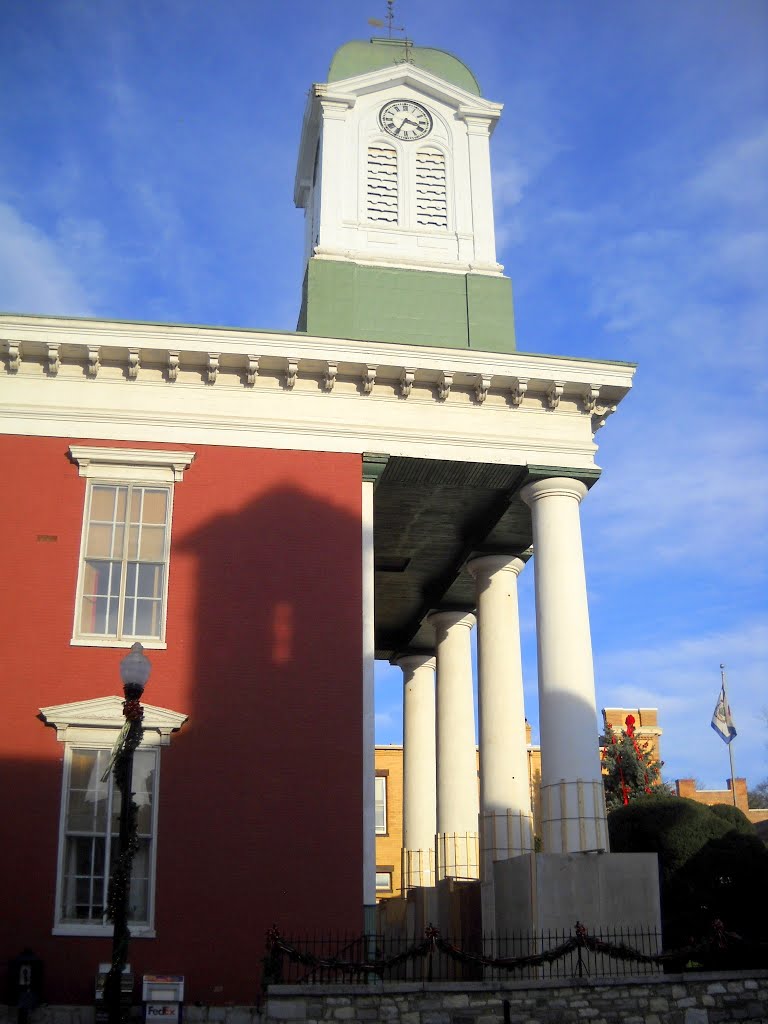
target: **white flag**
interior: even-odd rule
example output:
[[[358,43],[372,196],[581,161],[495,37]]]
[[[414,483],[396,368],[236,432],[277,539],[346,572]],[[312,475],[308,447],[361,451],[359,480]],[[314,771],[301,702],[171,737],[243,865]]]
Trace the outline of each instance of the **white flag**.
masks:
[[[727,745],[738,734],[732,719],[729,705],[726,698],[724,685],[721,689],[711,722],[711,726]]]

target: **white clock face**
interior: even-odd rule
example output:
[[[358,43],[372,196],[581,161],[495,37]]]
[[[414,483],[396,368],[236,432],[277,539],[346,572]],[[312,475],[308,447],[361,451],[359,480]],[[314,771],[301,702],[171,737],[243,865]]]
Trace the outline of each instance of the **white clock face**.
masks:
[[[404,141],[415,141],[423,138],[432,131],[432,119],[428,111],[420,104],[410,100],[402,99],[389,102],[383,106],[379,114],[379,122],[383,130],[398,139]]]

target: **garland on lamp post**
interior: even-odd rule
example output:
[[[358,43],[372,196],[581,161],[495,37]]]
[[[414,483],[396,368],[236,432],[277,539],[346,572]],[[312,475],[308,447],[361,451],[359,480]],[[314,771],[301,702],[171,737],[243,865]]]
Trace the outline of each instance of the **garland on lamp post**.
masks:
[[[130,936],[128,921],[133,858],[138,848],[137,808],[132,791],[134,754],[143,737],[142,723],[144,711],[141,699],[152,665],[144,654],[142,645],[136,642],[121,663],[120,668],[125,697],[123,708],[125,722],[116,742],[105,779],[111,770],[115,786],[121,797],[117,856],[112,866],[107,896],[107,919],[113,923],[113,937],[110,969],[105,980],[104,999],[108,1010],[109,1024],[124,1024],[128,1019],[128,1007],[121,1006],[121,979],[127,961]]]

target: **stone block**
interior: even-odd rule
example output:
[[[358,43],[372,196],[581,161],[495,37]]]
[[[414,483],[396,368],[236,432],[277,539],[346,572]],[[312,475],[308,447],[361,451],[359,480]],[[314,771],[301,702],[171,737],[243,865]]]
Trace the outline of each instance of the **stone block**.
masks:
[[[442,1003],[444,1008],[463,1008],[469,1006],[469,998],[467,994],[451,994],[443,997]]]
[[[269,999],[268,1004],[268,1015],[269,1019],[278,1020],[306,1020],[306,1003],[302,999],[294,1000],[279,1000]]]
[[[685,1013],[684,1024],[709,1024],[708,1014],[705,1009],[697,1008],[688,1008]]]

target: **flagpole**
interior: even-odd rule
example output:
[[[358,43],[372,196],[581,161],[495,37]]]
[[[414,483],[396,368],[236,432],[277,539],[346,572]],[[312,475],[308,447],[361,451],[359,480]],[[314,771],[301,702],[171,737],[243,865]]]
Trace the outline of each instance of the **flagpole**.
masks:
[[[734,770],[733,749],[733,739],[727,744],[729,754],[731,778],[731,788],[733,804],[736,808],[735,774]],[[729,709],[729,703],[726,682],[725,666],[721,662],[720,666],[721,674],[721,681],[726,709]]]

